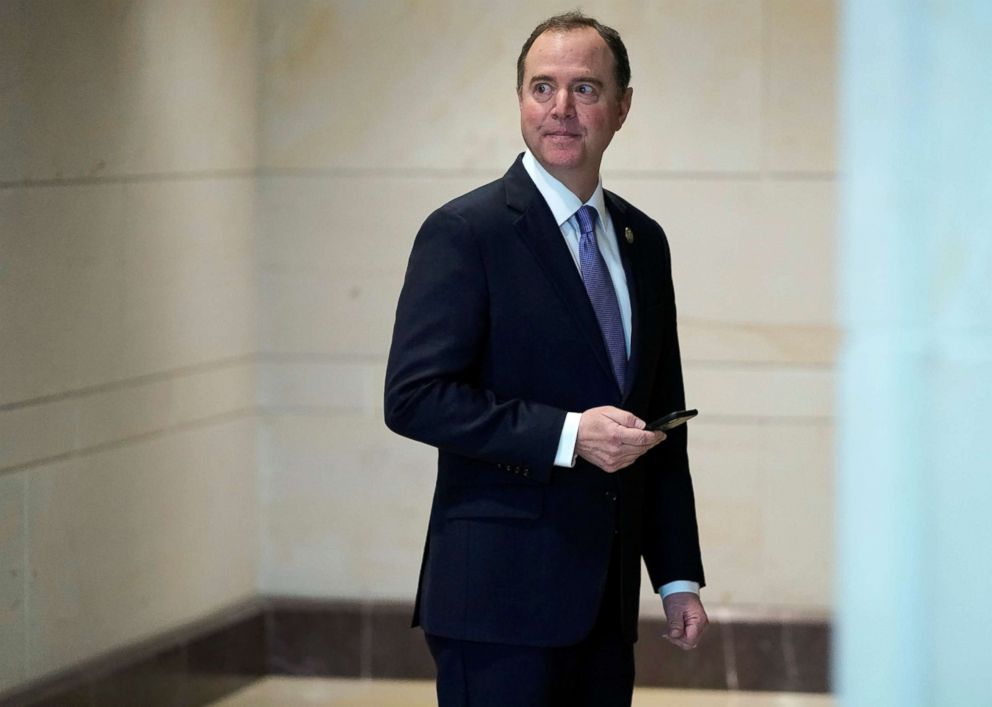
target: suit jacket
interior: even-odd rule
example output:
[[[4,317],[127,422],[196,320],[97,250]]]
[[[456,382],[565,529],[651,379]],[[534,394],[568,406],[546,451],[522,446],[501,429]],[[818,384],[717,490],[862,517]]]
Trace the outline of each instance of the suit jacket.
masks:
[[[552,213],[518,158],[504,177],[445,204],[426,219],[415,240],[398,305],[386,376],[385,418],[391,430],[438,448],[437,476],[414,617],[427,632],[456,639],[541,646],[569,645],[582,639],[596,620],[615,534],[620,536],[623,631],[635,640],[642,555],[655,588],[676,578],[704,582],[684,426],[628,468],[609,475],[580,458],[573,469],[552,466],[566,412],[613,404],[648,420],[685,407],[668,243],[660,225],[609,191],[605,199],[618,235],[629,228],[635,239],[618,238],[633,309],[627,391],[618,389],[592,305]]]

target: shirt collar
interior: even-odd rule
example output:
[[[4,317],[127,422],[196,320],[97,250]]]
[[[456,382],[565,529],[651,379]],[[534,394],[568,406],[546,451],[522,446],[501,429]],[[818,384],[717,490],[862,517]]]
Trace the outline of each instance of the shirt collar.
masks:
[[[523,166],[548,205],[559,227],[569,220],[583,204],[578,197],[544,168],[528,149],[524,154],[522,161]],[[605,209],[605,199],[600,176],[593,194],[586,203],[595,208],[603,224],[606,223],[607,213]]]

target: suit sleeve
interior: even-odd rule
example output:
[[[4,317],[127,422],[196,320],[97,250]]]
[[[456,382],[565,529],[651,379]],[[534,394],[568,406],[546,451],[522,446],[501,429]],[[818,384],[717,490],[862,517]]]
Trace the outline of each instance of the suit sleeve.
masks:
[[[446,206],[430,216],[416,236],[398,304],[386,375],[384,411],[386,424],[394,432],[456,454],[480,460],[526,468],[530,479],[548,481],[567,411],[520,399],[502,399],[482,385],[488,347],[498,344],[489,340],[489,304],[487,276],[482,249],[465,218]]]
[[[688,425],[682,425],[668,433],[668,438],[646,455],[645,511],[642,543],[644,560],[654,589],[674,580],[693,580],[704,586],[705,582],[700,550],[693,488],[687,454]],[[663,308],[664,347],[658,365],[657,385],[652,398],[652,414],[660,415],[674,410],[685,409],[685,398],[677,329],[677,319],[671,271],[671,258],[666,238],[662,236],[664,255],[663,279],[668,306]]]

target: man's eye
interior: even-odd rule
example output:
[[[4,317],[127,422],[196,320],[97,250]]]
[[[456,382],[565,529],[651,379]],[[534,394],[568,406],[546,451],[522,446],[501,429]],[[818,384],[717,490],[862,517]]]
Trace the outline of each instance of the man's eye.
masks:
[[[581,84],[576,87],[577,92],[583,95],[592,95],[594,92],[594,87],[588,84]]]
[[[543,83],[537,83],[534,88],[535,93],[542,95],[546,95],[550,93],[551,89],[550,85]]]

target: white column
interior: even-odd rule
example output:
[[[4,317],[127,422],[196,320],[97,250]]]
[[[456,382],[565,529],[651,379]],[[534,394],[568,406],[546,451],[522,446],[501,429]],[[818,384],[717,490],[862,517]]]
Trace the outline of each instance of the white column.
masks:
[[[836,672],[841,705],[873,707],[987,707],[992,704],[992,3],[988,0],[846,0],[842,30],[842,150],[840,312],[846,335],[840,363],[837,533],[838,549]]]

